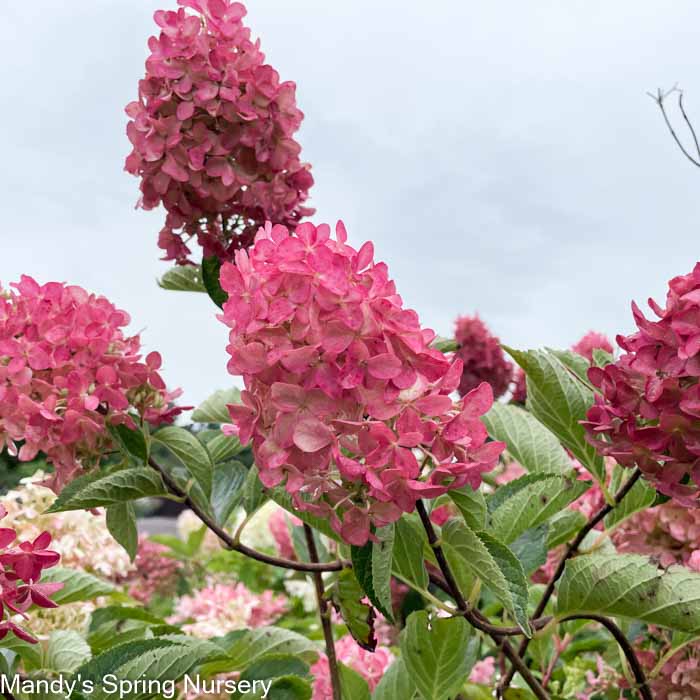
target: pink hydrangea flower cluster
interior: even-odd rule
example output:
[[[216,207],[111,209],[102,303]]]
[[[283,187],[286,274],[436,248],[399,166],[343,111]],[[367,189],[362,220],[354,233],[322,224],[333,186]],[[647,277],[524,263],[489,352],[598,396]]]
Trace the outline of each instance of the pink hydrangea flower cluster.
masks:
[[[50,533],[43,532],[33,540],[16,543],[17,535],[15,529],[2,527],[0,531],[0,640],[13,633],[19,638],[30,643],[35,643],[36,639],[26,630],[12,619],[17,616],[28,620],[27,611],[34,605],[43,608],[54,608],[58,606],[50,597],[63,587],[62,583],[41,583],[42,570],[56,565],[60,558],[59,554],[48,549],[52,539]],[[6,509],[0,504],[0,520],[7,515]]]
[[[137,554],[134,561],[134,572],[128,577],[129,585],[129,595],[143,604],[147,604],[157,595],[169,595],[176,591],[178,573],[182,569],[180,561],[166,555],[169,551],[168,547],[145,538],[140,538]]]
[[[292,235],[285,227],[268,225],[258,233],[253,248],[236,253],[236,264],[223,265],[220,282],[229,295],[222,318],[231,327],[228,370],[246,381],[241,404],[228,407],[242,444],[251,440],[262,483],[268,488],[284,483],[299,509],[326,519],[346,541],[360,546],[369,539],[371,526],[384,526],[413,510],[418,498],[434,498],[466,484],[478,487],[482,472],[493,469],[505,445],[487,441],[487,432],[480,418],[492,405],[493,393],[485,382],[457,403],[449,395],[457,388],[462,369],[461,360],[450,360],[429,345],[436,335],[420,326],[416,312],[404,308],[384,263],[373,262],[373,246],[368,241],[358,252],[347,244],[345,227],[339,222],[334,240],[327,225],[301,224]]]
[[[378,646],[374,652],[368,651],[359,646],[355,640],[348,634],[336,641],[335,648],[338,661],[351,668],[361,675],[367,682],[371,693],[375,689],[384,674],[393,661],[394,658],[389,648]],[[312,700],[331,700],[333,696],[328,660],[326,654],[321,654],[318,661],[310,668],[311,674],[314,679]]]
[[[184,264],[190,258],[189,239],[196,238],[206,254],[230,260],[236,249],[249,246],[258,227],[268,220],[291,226],[314,211],[303,206],[313,181],[309,165],[299,162],[301,148],[294,138],[304,114],[296,107],[294,82],[280,82],[279,74],[266,61],[258,40],[254,42],[242,20],[247,12],[242,4],[228,0],[178,0],[179,11],[156,11],[155,20],[162,32],[150,38],[145,78],[139,83],[139,99],[125,108],[130,120],[126,131],[134,148],[126,161],[126,170],[141,178],[141,207],[151,210],[162,203],[168,214],[158,242],[166,257]]]
[[[24,275],[11,291],[0,290],[0,447],[5,446],[21,460],[33,460],[41,449],[56,469],[50,485],[57,490],[81,470],[97,463],[104,449],[111,444],[106,424],[134,424],[128,412],[134,411],[151,423],[170,422],[181,410],[170,405],[180,392],[168,392],[158,371],[162,361],[157,352],[150,354],[141,362],[139,336],[125,337],[121,328],[129,323],[129,316],[104,298],[90,294],[80,287],[53,282],[42,285]]]
[[[172,624],[181,624],[184,632],[193,636],[205,639],[222,636],[233,630],[262,627],[272,624],[288,610],[288,601],[283,595],[276,595],[269,589],[260,594],[253,593],[242,582],[234,585],[214,582],[190,596],[183,596],[177,602],[174,614],[167,621]]]
[[[506,392],[513,378],[513,364],[507,360],[501,347],[499,339],[492,334],[479,316],[465,316],[458,318],[456,322],[455,339],[460,346],[456,355],[463,361],[463,370],[458,389],[461,396],[464,396],[483,382],[487,382],[491,386],[495,398],[499,397]]]
[[[586,358],[589,362],[593,362],[593,350],[599,349],[611,354],[615,351],[610,341],[604,334],[591,330],[572,346],[573,351]]]
[[[477,661],[472,670],[469,677],[470,682],[486,686],[491,686],[494,681],[496,672],[495,659],[493,656],[488,656],[483,659]]]
[[[631,305],[638,332],[626,337],[618,336],[617,342],[625,352],[617,361],[602,368],[590,368],[589,379],[601,392],[588,414],[586,424],[590,440],[602,454],[611,456],[625,467],[638,466],[659,491],[675,498],[687,506],[697,506],[700,482],[700,326],[700,262],[691,273],[670,280],[665,309],[650,299],[648,303],[660,320],[647,320],[635,303]]]

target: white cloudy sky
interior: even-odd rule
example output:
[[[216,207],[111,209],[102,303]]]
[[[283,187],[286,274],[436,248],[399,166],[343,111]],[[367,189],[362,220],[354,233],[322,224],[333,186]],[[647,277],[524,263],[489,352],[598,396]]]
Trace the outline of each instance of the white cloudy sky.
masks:
[[[700,56],[696,45],[700,6],[689,1],[474,1],[250,0],[248,21],[283,78],[297,81],[299,103],[307,115],[300,137],[316,178],[313,199],[319,222],[344,219],[354,243],[373,238],[379,257],[387,261],[407,304],[418,310],[424,323],[447,335],[457,314],[479,311],[501,338],[513,346],[568,345],[590,327],[613,333],[630,328],[629,300],[662,295],[668,278],[691,269],[698,257],[700,172],[677,153],[646,90],[679,82],[685,88],[687,107],[700,120]],[[156,9],[176,0],[102,0],[1,2],[2,80],[0,278],[4,284],[27,272],[42,280],[67,280],[105,294],[130,312],[148,347],[164,353],[167,379],[195,402],[230,380],[225,373],[225,332],[205,297],[164,292],[154,282],[167,268],[155,246],[162,213],[134,211],[138,183],[121,169],[128,149],[123,106],[135,96]]]

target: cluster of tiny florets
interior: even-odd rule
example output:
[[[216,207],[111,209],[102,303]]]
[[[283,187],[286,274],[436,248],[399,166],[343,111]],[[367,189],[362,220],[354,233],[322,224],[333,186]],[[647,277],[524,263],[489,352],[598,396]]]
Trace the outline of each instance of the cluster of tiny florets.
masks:
[[[365,243],[358,252],[347,244],[344,226],[338,224],[335,241],[327,225],[302,224],[291,234],[284,226],[269,226],[259,232],[251,251],[238,251],[235,263],[223,266],[220,281],[229,295],[222,318],[231,327],[228,371],[245,379],[242,404],[228,407],[242,443],[252,442],[261,480],[268,488],[284,483],[299,509],[327,519],[346,541],[360,545],[369,539],[371,528],[387,525],[413,509],[418,498],[433,498],[468,484],[478,488],[482,472],[492,469],[505,445],[487,441],[487,432],[480,418],[493,404],[493,392],[485,382],[457,403],[450,397],[461,377],[463,364],[430,347],[435,333],[420,326],[416,312],[404,308],[384,263],[375,263],[372,243]]]
[[[187,243],[194,238],[204,249],[204,254],[230,260],[236,249],[249,246],[258,227],[268,220],[291,226],[314,211],[303,206],[313,181],[308,164],[300,162],[300,147],[294,136],[304,116],[296,106],[294,82],[282,82],[274,68],[266,63],[258,41],[251,41],[250,30],[242,23],[246,12],[242,4],[228,0],[179,0],[180,10],[155,12],[155,20],[162,31],[149,39],[150,54],[146,62],[146,76],[139,83],[139,99],[126,107],[129,120],[127,131],[133,149],[126,162],[126,171],[141,177],[141,207],[151,210],[162,203],[167,211],[166,223],[160,234],[159,245],[165,252],[165,258],[187,263],[192,253]]]
[[[95,465],[112,441],[106,426],[122,423],[133,428],[131,413],[150,423],[170,422],[182,409],[173,408],[170,403],[180,392],[169,393],[159,373],[161,359],[158,353],[151,353],[141,362],[139,336],[126,337],[121,329],[129,323],[129,316],[103,297],[90,294],[82,288],[53,282],[42,285],[25,275],[8,291],[0,290],[0,444],[24,461],[33,460],[41,450],[56,470],[50,484],[58,489],[82,470]]]

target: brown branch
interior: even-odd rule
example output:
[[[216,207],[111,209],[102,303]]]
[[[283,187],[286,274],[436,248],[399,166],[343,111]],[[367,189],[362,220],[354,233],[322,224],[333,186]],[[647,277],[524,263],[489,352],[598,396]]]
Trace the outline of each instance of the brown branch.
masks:
[[[342,691],[333,635],[331,617],[331,610],[325,595],[324,584],[321,571],[315,571],[313,576],[319,610],[319,614],[323,631],[332,686],[333,700],[342,700]],[[311,562],[318,563],[319,557],[312,529],[304,523],[304,531]]]
[[[641,472],[638,468],[633,473],[615,495],[612,504],[607,503],[595,514],[589,520],[579,532],[575,538],[567,547],[535,610],[533,618],[540,618],[545,610],[554,593],[556,584],[563,574],[566,563],[576,552],[586,537],[626,496],[641,477]],[[514,673],[512,668],[503,678],[499,686],[501,692],[509,685],[512,680]],[[529,646],[529,641],[526,637],[521,643],[517,653],[523,658]]]
[[[428,538],[429,543],[437,561],[451,595],[457,605],[459,611],[469,623],[478,629],[482,628],[484,624],[484,618],[478,611],[470,609],[456,581],[445,556],[427,512],[423,503],[419,500],[415,505]],[[493,633],[488,633],[496,644],[521,675],[538,700],[549,700],[549,696],[534,676],[523,660],[516,652],[504,636]]]
[[[618,644],[622,649],[629,665],[635,678],[640,695],[643,700],[654,700],[643,669],[629,641],[617,625],[610,619],[601,615],[589,614],[574,614],[561,619],[561,623],[570,620],[589,620],[597,622],[604,626],[612,635]]]
[[[170,493],[182,500],[209,529],[214,532],[227,549],[235,551],[260,562],[286,569],[305,572],[312,572],[338,571],[348,566],[350,563],[340,560],[326,563],[312,562],[300,562],[268,555],[253,549],[237,541],[222,527],[192,500],[190,496],[179,487],[163,467],[150,457],[148,462],[161,476]]]

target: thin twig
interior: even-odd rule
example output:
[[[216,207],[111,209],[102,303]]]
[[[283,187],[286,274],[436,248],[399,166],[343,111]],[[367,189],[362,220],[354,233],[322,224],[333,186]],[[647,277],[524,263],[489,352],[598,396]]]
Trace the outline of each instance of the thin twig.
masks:
[[[323,631],[333,694],[333,700],[342,700],[342,692],[331,621],[331,609],[325,596],[324,584],[321,572],[315,571],[313,576],[321,623]],[[303,525],[310,561],[316,563],[320,562],[312,529],[307,524]]]
[[[350,563],[340,560],[326,563],[312,562],[300,562],[268,555],[253,549],[239,542],[197,505],[190,496],[179,487],[163,467],[151,457],[147,463],[160,474],[166,486],[171,493],[181,499],[210,530],[220,539],[227,549],[235,551],[255,560],[281,568],[305,572],[339,571],[347,567]]]
[[[641,472],[638,468],[633,473],[615,495],[612,504],[607,503],[595,514],[586,523],[575,538],[567,547],[535,610],[533,618],[540,618],[545,610],[554,593],[556,584],[563,574],[566,563],[576,552],[586,537],[626,496],[641,477]],[[501,692],[510,684],[514,674],[512,669],[502,678],[499,688]],[[523,658],[529,646],[529,639],[525,638],[521,643],[517,653]]]
[[[629,641],[617,625],[610,619],[601,615],[589,614],[573,614],[562,619],[561,622],[572,620],[588,620],[597,622],[604,626],[612,635],[623,651],[637,683],[637,688],[643,700],[654,700],[643,669]]]
[[[678,97],[679,108],[689,130],[693,139],[699,159],[700,157],[700,144],[695,130],[691,122],[688,117],[686,112],[684,108],[683,101],[684,94],[682,90],[679,90],[679,99]]]
[[[700,167],[700,160],[696,160],[687,150],[677,135],[671,123],[666,110],[664,100],[673,92],[680,92],[679,104],[684,117],[689,126],[697,147],[698,143],[695,137],[695,133],[686,115],[682,105],[682,92],[676,86],[665,92],[659,89],[655,95],[652,93],[647,93],[658,105],[668,129],[674,140],[681,151],[695,166]],[[697,149],[700,157],[700,148]]]
[[[475,628],[480,629],[484,624],[484,619],[478,611],[470,609],[455,579],[450,566],[447,561],[432,524],[423,503],[420,500],[415,504],[430,544],[451,595],[457,605],[459,611]],[[538,700],[549,700],[549,696],[517,653],[506,639],[498,634],[489,633],[494,642],[498,645],[504,654],[519,672]]]

